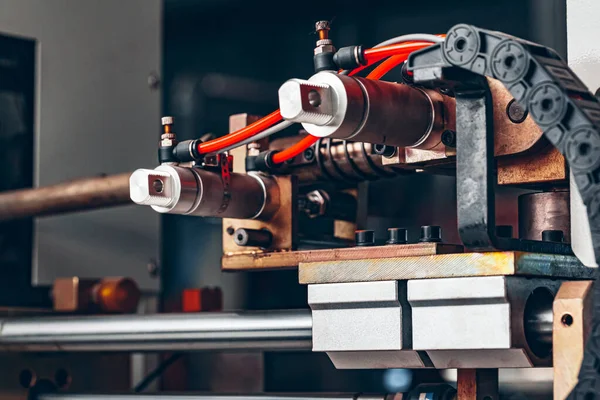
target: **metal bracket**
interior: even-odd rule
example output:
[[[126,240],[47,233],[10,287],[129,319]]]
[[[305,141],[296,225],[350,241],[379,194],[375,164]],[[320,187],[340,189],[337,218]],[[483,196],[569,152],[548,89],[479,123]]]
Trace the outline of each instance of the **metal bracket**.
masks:
[[[492,98],[487,79],[473,73],[446,70],[442,76],[447,76],[446,83],[450,82],[455,94],[456,102],[457,160],[457,214],[459,234],[464,245],[471,249],[483,251],[501,250],[506,251],[522,251],[568,255],[573,254],[570,245],[565,243],[558,243],[502,237],[496,236],[495,211],[495,189],[496,181],[494,151],[493,107]]]
[[[519,103],[528,110],[549,141],[564,155],[574,176],[577,186],[588,212],[596,261],[600,261],[600,102],[587,88],[560,57],[551,49],[501,33],[481,29],[470,25],[460,24],[450,29],[444,42],[413,53],[408,60],[408,69],[413,71],[416,82],[437,86],[456,87],[459,92],[469,85],[460,79],[454,79],[457,75],[467,73],[491,77],[501,81]],[[469,217],[470,224],[458,221],[472,236],[463,231],[460,236],[476,247],[512,245],[512,239],[494,238],[490,231],[493,221],[489,206],[486,213],[482,199],[489,198],[491,186],[472,187],[473,204],[478,204],[479,210],[474,207],[469,211],[479,215]],[[600,325],[598,321],[600,302],[596,302],[593,334],[586,348],[586,355],[579,374],[579,383],[568,398],[595,398],[600,391],[596,383],[600,375],[595,365],[600,364]],[[489,158],[474,167],[490,167]],[[479,139],[479,148],[488,148]],[[595,285],[596,298],[599,294],[599,285]],[[533,252],[537,244],[531,243]],[[462,133],[458,132],[459,141]]]

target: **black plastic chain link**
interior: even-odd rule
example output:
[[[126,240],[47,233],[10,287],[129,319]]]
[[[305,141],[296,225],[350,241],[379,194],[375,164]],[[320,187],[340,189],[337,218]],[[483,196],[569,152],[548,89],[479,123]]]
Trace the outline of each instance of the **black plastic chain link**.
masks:
[[[455,25],[448,33],[445,42],[415,52],[409,57],[408,66],[413,73],[416,82],[439,86],[457,87],[465,93],[474,74],[494,78],[502,82],[520,105],[529,110],[530,114],[552,144],[564,155],[575,178],[576,185],[587,208],[596,260],[600,265],[600,105],[598,100],[555,52],[548,48],[501,33],[482,29],[469,25]],[[599,285],[594,283],[594,319],[591,333],[587,343],[583,362],[579,374],[579,382],[568,398],[588,400],[600,399],[600,309]]]

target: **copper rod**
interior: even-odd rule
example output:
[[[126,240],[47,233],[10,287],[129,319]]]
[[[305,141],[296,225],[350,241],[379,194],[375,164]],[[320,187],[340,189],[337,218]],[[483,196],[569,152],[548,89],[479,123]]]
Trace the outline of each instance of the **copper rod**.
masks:
[[[41,216],[45,216],[124,205],[132,203],[129,194],[129,182],[130,172],[116,175],[80,179],[49,186],[30,189],[25,189],[0,193],[0,221]]]

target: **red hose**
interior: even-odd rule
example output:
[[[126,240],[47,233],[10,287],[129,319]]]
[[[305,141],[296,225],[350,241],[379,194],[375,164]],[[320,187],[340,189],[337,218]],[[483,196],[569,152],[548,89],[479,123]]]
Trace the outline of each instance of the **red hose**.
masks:
[[[426,46],[421,45],[405,46],[403,52],[396,51],[395,55],[394,55],[383,62],[370,73],[367,77],[367,79],[374,79],[376,80],[380,78],[392,69],[407,60],[411,52]],[[291,159],[300,154],[317,142],[319,138],[314,136],[308,135],[290,147],[273,155],[272,160],[273,164],[279,164]],[[353,75],[358,68],[350,72],[349,75]]]
[[[409,42],[405,43],[395,44],[392,45],[367,49],[364,52],[364,58],[368,66],[376,62],[382,59],[399,53],[410,52],[424,48],[431,45],[431,42]]]
[[[368,74],[366,78],[369,79],[378,80],[391,70],[404,62],[408,59],[410,52],[398,54],[389,58],[376,67],[372,72]]]
[[[303,152],[317,142],[319,138],[314,136],[308,135],[290,147],[274,154],[271,161],[275,164],[279,164],[284,162],[295,157]]]
[[[266,129],[279,122],[283,119],[278,109],[272,113],[261,119],[239,130],[232,133],[210,141],[198,144],[197,150],[199,154],[204,154],[216,152],[224,148],[238,143],[257,134]]]
[[[364,69],[385,58],[390,57],[368,75],[367,78],[372,79],[378,79],[390,70],[406,60],[411,52],[431,45],[431,42],[409,42],[364,50],[364,57],[366,62],[366,66],[361,66],[351,71],[348,75],[354,75]],[[198,145],[197,150],[199,154],[204,154],[217,152],[226,147],[234,145],[257,134],[283,120],[279,110],[276,111],[248,126],[239,130],[224,136]],[[314,144],[319,138],[308,135],[304,138],[289,148],[275,154],[272,159],[273,163],[278,164],[290,159],[296,156]]]

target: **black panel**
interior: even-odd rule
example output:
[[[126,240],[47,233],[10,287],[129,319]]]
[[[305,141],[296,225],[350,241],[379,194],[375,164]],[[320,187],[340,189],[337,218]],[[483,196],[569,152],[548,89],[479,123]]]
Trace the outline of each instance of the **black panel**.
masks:
[[[35,67],[36,42],[32,40],[8,36],[0,35],[0,170],[2,174],[0,181],[0,192],[32,187],[33,183],[34,157],[35,148],[34,143]],[[30,219],[0,222],[0,306],[13,306],[40,305],[40,299],[31,288],[31,270],[33,242],[33,220]]]

